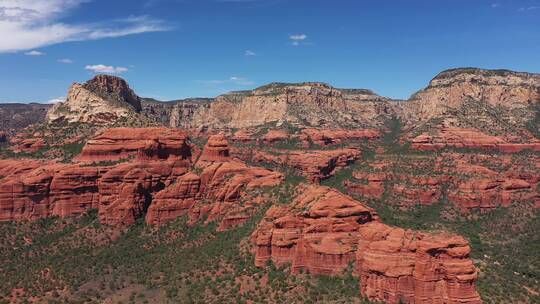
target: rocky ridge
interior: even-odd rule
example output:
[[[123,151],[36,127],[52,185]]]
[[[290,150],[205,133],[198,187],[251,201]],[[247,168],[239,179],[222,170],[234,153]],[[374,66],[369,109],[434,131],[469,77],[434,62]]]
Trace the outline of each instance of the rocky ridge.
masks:
[[[138,117],[138,113],[142,110],[140,99],[129,87],[126,81],[118,77],[106,75],[97,75],[92,79],[83,84],[75,83],[69,89],[65,102],[60,102],[54,105],[48,112],[46,118],[46,122],[61,122],[63,121],[73,123],[110,123],[115,122],[122,118],[137,117],[143,120],[143,116]]]

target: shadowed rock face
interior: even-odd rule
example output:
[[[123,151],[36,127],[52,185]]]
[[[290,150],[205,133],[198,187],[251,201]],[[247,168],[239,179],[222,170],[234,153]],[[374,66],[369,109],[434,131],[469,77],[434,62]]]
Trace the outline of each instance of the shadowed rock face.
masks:
[[[279,266],[290,262],[293,273],[304,271],[316,274],[336,275],[342,273],[350,263],[354,263],[356,272],[360,277],[362,295],[372,300],[390,303],[474,303],[482,303],[475,287],[478,272],[469,257],[470,248],[466,240],[459,236],[448,234],[431,234],[391,227],[380,222],[379,217],[375,211],[357,201],[330,188],[313,185],[300,185],[297,190],[297,197],[287,206],[274,206],[268,210],[263,220],[252,235],[252,241],[255,245],[255,265],[264,266],[269,259]]]

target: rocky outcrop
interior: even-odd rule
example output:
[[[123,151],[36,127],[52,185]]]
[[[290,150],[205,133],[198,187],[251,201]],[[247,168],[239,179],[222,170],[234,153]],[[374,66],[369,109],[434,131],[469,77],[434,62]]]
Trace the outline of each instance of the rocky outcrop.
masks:
[[[5,177],[0,180],[0,221],[17,220],[32,220],[56,215],[65,216],[81,213],[89,209],[98,207],[99,199],[97,182],[100,175],[107,170],[106,168],[82,167],[75,165],[60,164],[31,161],[3,160],[0,164],[0,175]]]
[[[99,75],[83,84],[74,83],[70,88],[67,95],[66,101],[57,103],[48,111],[46,118],[46,122],[57,122],[61,121],[99,124],[102,123],[114,123],[121,119],[135,117],[142,109],[139,97],[132,91],[124,80],[118,77],[106,75]]]
[[[271,145],[278,142],[282,142],[290,139],[290,134],[282,130],[269,130],[262,138],[262,143],[267,145]]]
[[[249,195],[250,191],[256,188],[275,186],[281,182],[283,175],[266,169],[250,167],[239,161],[217,162],[205,168],[200,175],[189,173],[179,178],[177,182],[157,194],[154,201],[148,210],[146,218],[147,223],[154,225],[162,225],[183,216],[189,216],[189,223],[193,224],[204,219],[211,221],[220,220],[219,230],[225,230],[244,222],[255,212],[259,200]]]
[[[483,211],[488,210],[492,210],[500,206],[507,207],[514,201],[526,201],[534,199],[538,194],[532,191],[532,187],[530,183],[522,179],[504,178],[476,178],[464,181],[458,184],[456,188],[449,193],[448,199],[464,211],[477,210]]]
[[[0,143],[6,143],[8,140],[8,136],[6,132],[0,131]]]
[[[369,162],[369,166],[364,166],[355,170],[352,175],[352,179],[344,181],[343,184],[349,193],[368,199],[385,199],[381,202],[407,209],[417,206],[427,206],[439,203],[443,204],[444,208],[451,208],[466,213],[473,211],[485,212],[501,207],[508,207],[513,204],[534,205],[539,199],[538,187],[540,180],[540,175],[537,168],[530,165],[538,163],[538,156],[531,154],[514,155],[509,154],[455,153],[444,153],[440,155],[428,154],[394,158],[389,158],[382,155]]]
[[[424,150],[433,151],[448,147],[456,148],[485,149],[509,153],[516,152],[520,152],[525,150],[540,151],[540,141],[535,141],[527,143],[510,143],[499,137],[489,135],[474,129],[450,128],[444,128],[439,130],[434,134],[425,133],[416,137],[411,140],[411,148],[419,150]]]
[[[309,146],[310,144],[314,144],[323,146],[346,143],[351,141],[358,140],[363,140],[378,139],[381,135],[380,131],[374,129],[358,130],[347,130],[325,129],[313,129],[311,128],[302,130],[302,133],[300,137],[305,146]]]
[[[291,264],[292,273],[297,273],[303,270],[307,270],[311,273],[333,275],[342,273],[355,259],[355,254],[358,243],[358,228],[365,223],[372,221],[378,221],[379,217],[375,211],[336,191],[326,187],[302,185],[297,189],[298,195],[290,205],[274,205],[267,212],[263,220],[252,235],[252,240],[255,245],[255,264],[260,267],[264,266],[269,259],[277,265]]]
[[[298,173],[307,177],[314,182],[318,182],[329,177],[334,175],[338,171],[353,163],[361,157],[361,153],[358,149],[346,148],[348,149],[324,150],[313,150],[301,151],[297,150],[285,151],[274,151],[270,153],[262,151],[256,151],[251,155],[246,155],[251,161],[263,163],[273,163],[279,165],[285,165],[296,169]]]
[[[189,145],[187,133],[179,130],[164,128],[114,128],[104,130],[86,143],[80,155],[76,157],[76,160],[82,162],[90,162],[117,161],[136,157],[140,159],[159,159],[163,160],[170,159],[191,159],[191,150]]]
[[[149,207],[152,202],[154,194],[163,189],[174,181],[179,177],[187,173],[190,168],[190,163],[185,160],[170,160],[168,161],[148,161],[120,164],[111,169],[100,178],[99,183],[99,214],[101,222],[112,225],[129,225],[134,223],[136,219],[142,217]]]
[[[252,235],[251,239],[254,246],[255,264],[260,267],[264,266],[269,260],[278,265],[290,264],[292,273],[304,271],[316,274],[339,275],[353,262],[355,273],[360,276],[360,287],[362,295],[372,300],[398,304],[400,300],[406,303],[482,303],[475,287],[478,272],[469,257],[470,248],[466,240],[456,235],[423,233],[391,227],[381,223],[376,212],[357,201],[330,188],[312,185],[301,185],[297,190],[297,196],[289,205],[281,206],[275,205],[268,210],[264,218]]]
[[[390,303],[482,303],[475,286],[477,278],[477,270],[469,256],[471,250],[467,241],[459,236],[445,233],[431,234],[391,227],[378,222],[371,222],[359,227],[359,242],[356,257],[356,269],[360,277],[360,285],[361,293],[368,299]]]
[[[460,68],[443,71],[430,82],[429,86],[413,95],[405,107],[404,114],[407,120],[416,121],[424,121],[442,115],[449,109],[461,107],[466,101],[471,100],[481,101],[491,106],[498,106],[509,109],[521,109],[540,101],[540,74],[522,73],[505,70],[488,70],[472,68]]]
[[[29,138],[21,136],[17,136],[11,139],[10,146],[10,150],[16,153],[34,153],[39,151],[47,146],[47,144],[43,138],[39,137]]]
[[[364,183],[353,182],[348,180],[344,181],[344,185],[347,189],[349,193],[369,198],[373,198],[380,199],[383,195],[385,191],[385,187],[384,183],[388,178],[386,173],[369,173],[353,172],[353,178]]]
[[[211,98],[192,98],[180,100],[166,101],[164,102],[148,98],[142,98],[141,102],[142,108],[141,114],[151,120],[160,124],[161,125],[173,128],[180,128],[185,129],[190,127],[193,115],[200,108],[208,108],[213,99]]]
[[[214,162],[222,162],[227,161],[230,159],[228,142],[226,138],[223,134],[216,135],[210,136],[204,148],[200,157],[199,158],[199,162],[205,162],[203,163]]]
[[[229,229],[247,220],[256,210],[256,206],[262,203],[261,196],[249,194],[258,188],[275,186],[282,181],[284,175],[263,168],[251,167],[240,161],[230,159],[223,151],[228,152],[227,142],[223,136],[212,136],[208,143],[207,150],[203,154],[205,160],[198,162],[196,170],[201,170],[200,175],[192,172],[191,152],[187,136],[183,131],[161,128],[137,129],[118,128],[105,130],[86,145],[80,158],[87,162],[113,161],[133,157],[130,161],[111,165],[87,164],[63,164],[52,162],[9,160],[0,160],[0,221],[34,220],[40,218],[57,215],[62,217],[85,212],[91,209],[97,209],[101,223],[117,226],[130,225],[146,214],[147,222],[158,226],[188,213],[192,224],[204,218],[208,221],[220,220],[219,230]]]

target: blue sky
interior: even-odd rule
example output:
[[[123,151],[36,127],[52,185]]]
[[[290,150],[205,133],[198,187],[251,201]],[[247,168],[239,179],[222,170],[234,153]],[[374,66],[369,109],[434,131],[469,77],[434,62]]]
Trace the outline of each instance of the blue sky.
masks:
[[[214,96],[232,90],[249,89],[274,81],[288,82],[323,81],[338,87],[369,88],[382,95],[397,98],[406,98],[423,87],[439,72],[448,68],[467,66],[487,68],[502,68],[540,73],[540,0],[507,1],[459,0],[446,1],[426,0],[391,1],[331,0],[55,0],[0,0],[0,102],[47,102],[64,97],[71,82],[83,82],[99,72],[113,73],[125,78],[139,95],[165,100],[188,97]]]

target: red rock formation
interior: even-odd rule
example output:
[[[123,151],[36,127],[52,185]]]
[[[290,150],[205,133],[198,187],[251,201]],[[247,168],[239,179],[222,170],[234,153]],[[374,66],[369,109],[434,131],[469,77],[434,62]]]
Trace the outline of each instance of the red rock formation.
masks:
[[[476,178],[464,181],[459,184],[456,189],[450,192],[448,196],[449,200],[464,211],[469,211],[474,209],[479,210],[487,210],[496,208],[499,206],[508,207],[514,201],[524,201],[533,199],[537,194],[530,191],[532,186],[526,181],[521,179],[501,178]]]
[[[233,142],[238,142],[247,143],[255,141],[255,137],[256,131],[254,130],[246,129],[242,129],[234,133],[234,135],[229,139]]]
[[[0,175],[5,176],[0,181],[0,221],[15,220],[32,220],[55,215],[64,216],[81,213],[91,208],[97,208],[99,200],[97,182],[100,175],[107,168],[81,167],[77,165],[72,165],[26,161],[5,160],[0,162]]]
[[[11,140],[11,145],[10,149],[15,153],[34,153],[46,147],[47,143],[41,138],[25,138],[17,136]]]
[[[116,161],[136,156],[138,154],[145,159],[187,159],[191,158],[190,148],[188,144],[188,137],[186,133],[175,129],[159,128],[114,128],[105,130],[91,140],[89,140],[76,160],[83,162],[91,162]]]
[[[112,225],[127,225],[132,224],[145,213],[153,199],[154,194],[163,189],[169,184],[180,176],[186,174],[190,167],[190,162],[183,160],[172,160],[170,161],[146,161],[120,164],[111,169],[100,178],[99,183],[99,214],[101,222]]]
[[[353,140],[372,139],[376,139],[380,137],[381,133],[377,130],[373,129],[359,130],[343,130],[321,129],[303,129],[302,132],[301,139],[305,145],[309,145],[309,143],[314,143],[314,144],[323,146],[343,143],[349,141]]]
[[[371,222],[359,227],[359,242],[356,257],[356,269],[360,277],[362,295],[372,300],[381,301],[388,303],[450,303],[482,303],[475,287],[475,282],[477,278],[477,271],[469,257],[470,249],[467,241],[459,236],[444,233],[438,234],[430,234],[395,228],[376,222]]]
[[[386,174],[380,173],[365,173],[353,172],[353,177],[358,180],[366,181],[366,183],[361,184],[348,181],[345,181],[344,184],[348,191],[353,194],[364,196],[370,198],[375,198],[380,199],[385,191],[384,182],[387,178]]]
[[[380,220],[377,213],[373,210],[342,194],[330,188],[311,185],[301,185],[298,190],[299,196],[288,206],[273,205],[267,212],[264,219],[251,237],[256,246],[255,261],[256,266],[264,266],[268,260],[272,260],[275,264],[280,265],[290,262],[293,273],[297,273],[301,270],[307,270],[312,273],[321,274],[340,274],[355,258],[355,253],[358,242],[358,229],[363,223]]]
[[[206,162],[222,162],[230,160],[229,148],[227,140],[223,134],[214,135],[209,138],[207,143],[204,148],[200,157],[199,156],[199,161]]]
[[[503,139],[498,137],[485,134],[475,129],[447,128],[442,128],[434,135],[424,133],[412,139],[411,146],[414,149],[426,151],[435,151],[446,147],[480,149],[486,149],[509,153],[514,152],[518,152],[526,150],[540,151],[540,142],[520,143],[508,143]]]
[[[381,223],[377,214],[371,209],[349,197],[327,187],[301,185],[298,189],[298,195],[289,206],[274,206],[269,209],[264,218],[252,235],[252,241],[255,245],[255,265],[264,266],[269,259],[279,266],[290,262],[292,272],[297,273],[302,270],[312,273],[335,275],[342,273],[350,263],[355,262],[355,271],[360,277],[362,295],[372,300],[390,303],[397,303],[401,300],[408,303],[482,303],[475,287],[477,271],[469,257],[470,247],[462,237],[448,234],[430,234],[390,227]]]
[[[262,143],[265,144],[269,145],[273,144],[277,142],[284,141],[288,140],[290,137],[290,135],[284,131],[280,130],[270,130],[265,134],[262,139]]]
[[[252,156],[252,160],[256,162],[270,162],[290,166],[298,170],[299,174],[306,176],[313,182],[318,182],[335,174],[335,172],[349,165],[361,157],[361,152],[356,149],[337,149],[335,150],[317,150],[299,151],[295,150],[286,152],[278,151],[272,154],[261,151],[257,151]]]
[[[283,178],[282,174],[265,169],[248,166],[238,160],[229,162],[217,162],[203,169],[200,176],[190,173],[183,176],[174,184],[157,194],[154,201],[148,210],[146,220],[149,224],[160,225],[173,220],[181,216],[188,215],[192,224],[206,217],[208,221],[222,220],[222,229],[229,228],[246,220],[250,215],[253,204],[249,200],[240,206],[239,201],[246,197],[246,193],[255,188],[274,186],[280,183]]]

